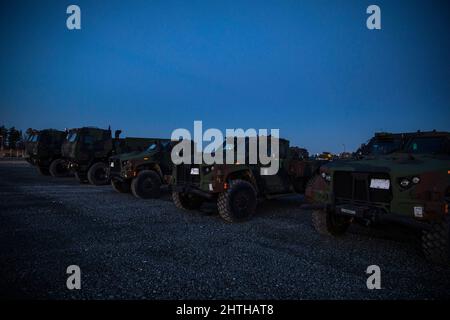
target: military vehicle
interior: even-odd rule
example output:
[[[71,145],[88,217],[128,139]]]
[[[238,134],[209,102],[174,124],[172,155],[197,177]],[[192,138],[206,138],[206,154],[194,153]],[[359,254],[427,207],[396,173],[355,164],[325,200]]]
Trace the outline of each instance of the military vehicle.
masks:
[[[113,156],[109,158],[110,164],[108,170],[108,174],[111,180],[112,187],[118,192],[123,193],[132,192],[134,196],[144,199],[151,198],[158,198],[160,194],[161,185],[169,183],[172,173],[173,165],[171,159],[171,153],[174,143],[169,139],[153,139],[144,152],[137,151]]]
[[[313,209],[312,222],[319,233],[334,236],[343,235],[352,222],[356,222],[369,226],[374,224],[397,223],[419,228],[422,232],[422,249],[428,259],[437,263],[448,264],[450,260],[449,241],[450,234],[448,208],[450,196],[450,132],[418,132],[411,136],[401,150],[390,154],[353,161],[339,161],[326,164],[320,168],[320,174],[315,177],[307,188],[306,195]]]
[[[318,161],[308,160],[308,155],[305,149],[289,148],[289,140],[279,139],[279,169],[276,175],[262,175],[260,170],[265,168],[258,160],[258,164],[249,164],[249,138],[245,138],[245,153],[246,158],[244,163],[233,163],[208,165],[204,164],[199,165],[182,164],[174,166],[172,193],[173,201],[178,208],[189,210],[198,209],[204,201],[216,201],[220,215],[226,222],[240,222],[248,219],[256,212],[257,198],[264,198],[268,199],[295,193],[303,193],[307,183],[324,161]],[[224,143],[223,149],[232,149],[237,160],[238,143],[244,143],[235,139],[232,145]]]
[[[113,139],[110,129],[103,129],[92,127],[83,127],[69,130],[65,141],[62,146],[62,156],[69,161],[69,168],[75,175],[76,179],[82,183],[90,183],[94,185],[103,185],[109,183],[109,178],[107,174],[108,160],[112,155],[135,151],[141,151],[148,146],[151,139],[141,138],[119,138],[121,131],[117,129]]]
[[[46,129],[42,130],[33,130],[31,134],[25,142],[26,160],[31,164],[37,167],[38,171],[43,175],[51,175],[55,177],[60,177],[67,176],[69,173],[66,161],[62,158],[61,147],[67,133],[66,132],[54,129]]]

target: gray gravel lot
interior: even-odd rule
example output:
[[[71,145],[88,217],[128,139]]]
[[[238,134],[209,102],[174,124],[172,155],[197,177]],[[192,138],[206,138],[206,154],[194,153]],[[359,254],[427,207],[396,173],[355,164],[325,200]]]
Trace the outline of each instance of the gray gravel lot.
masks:
[[[0,298],[79,299],[274,299],[413,299],[450,298],[450,270],[436,267],[426,262],[421,255],[415,232],[401,228],[367,229],[353,225],[345,237],[333,239],[318,235],[310,224],[310,211],[298,209],[303,199],[296,197],[261,202],[254,220],[239,224],[226,224],[218,216],[214,205],[208,205],[200,212],[184,212],[175,208],[167,194],[161,200],[138,200],[130,194],[118,194],[109,186],[98,187],[78,184],[73,178],[57,179],[38,175],[36,170],[24,162],[0,161]],[[79,265],[82,273],[82,288],[78,292],[66,289],[66,267],[73,264]],[[372,264],[380,265],[382,273],[382,290],[367,290],[365,269]]]

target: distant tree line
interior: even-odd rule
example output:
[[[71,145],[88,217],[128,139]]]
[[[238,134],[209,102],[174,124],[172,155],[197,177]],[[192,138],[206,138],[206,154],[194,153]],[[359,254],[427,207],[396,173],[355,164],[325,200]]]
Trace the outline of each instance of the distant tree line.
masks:
[[[29,135],[30,135],[32,131],[31,129],[27,129],[25,136],[22,132],[22,130],[19,130],[14,127],[6,128],[3,124],[0,128],[0,149],[11,149],[15,150],[24,148],[24,142]]]

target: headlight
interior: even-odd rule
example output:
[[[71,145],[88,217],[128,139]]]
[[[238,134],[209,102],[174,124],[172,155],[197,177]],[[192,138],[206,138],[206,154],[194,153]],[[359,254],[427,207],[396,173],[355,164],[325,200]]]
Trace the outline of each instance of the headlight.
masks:
[[[324,172],[321,173],[322,178],[328,182],[332,181],[331,180],[331,175],[328,174]]]
[[[420,183],[420,179],[418,176],[415,176],[411,177],[407,177],[399,178],[399,183],[402,188],[409,188],[413,185]]]
[[[400,185],[404,188],[406,188],[410,185],[410,181],[407,179],[405,178],[400,181]]]

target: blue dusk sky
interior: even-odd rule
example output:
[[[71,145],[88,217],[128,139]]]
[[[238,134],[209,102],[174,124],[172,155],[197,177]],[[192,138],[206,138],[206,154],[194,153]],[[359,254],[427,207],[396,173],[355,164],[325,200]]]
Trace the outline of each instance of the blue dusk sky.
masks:
[[[308,148],[310,152],[331,151],[354,150],[376,131],[450,130],[450,1],[353,1],[349,0],[207,1],[105,1],[27,1],[3,1],[0,5],[0,124],[22,128],[57,128],[93,126],[122,129],[124,136],[155,136],[168,137],[175,128],[193,129],[193,120],[202,120],[205,128],[279,128],[281,136],[291,140],[291,144]],[[367,30],[366,25],[366,9],[371,3],[381,7],[382,30]],[[81,30],[71,31],[66,28],[66,9],[71,3],[81,7]]]

